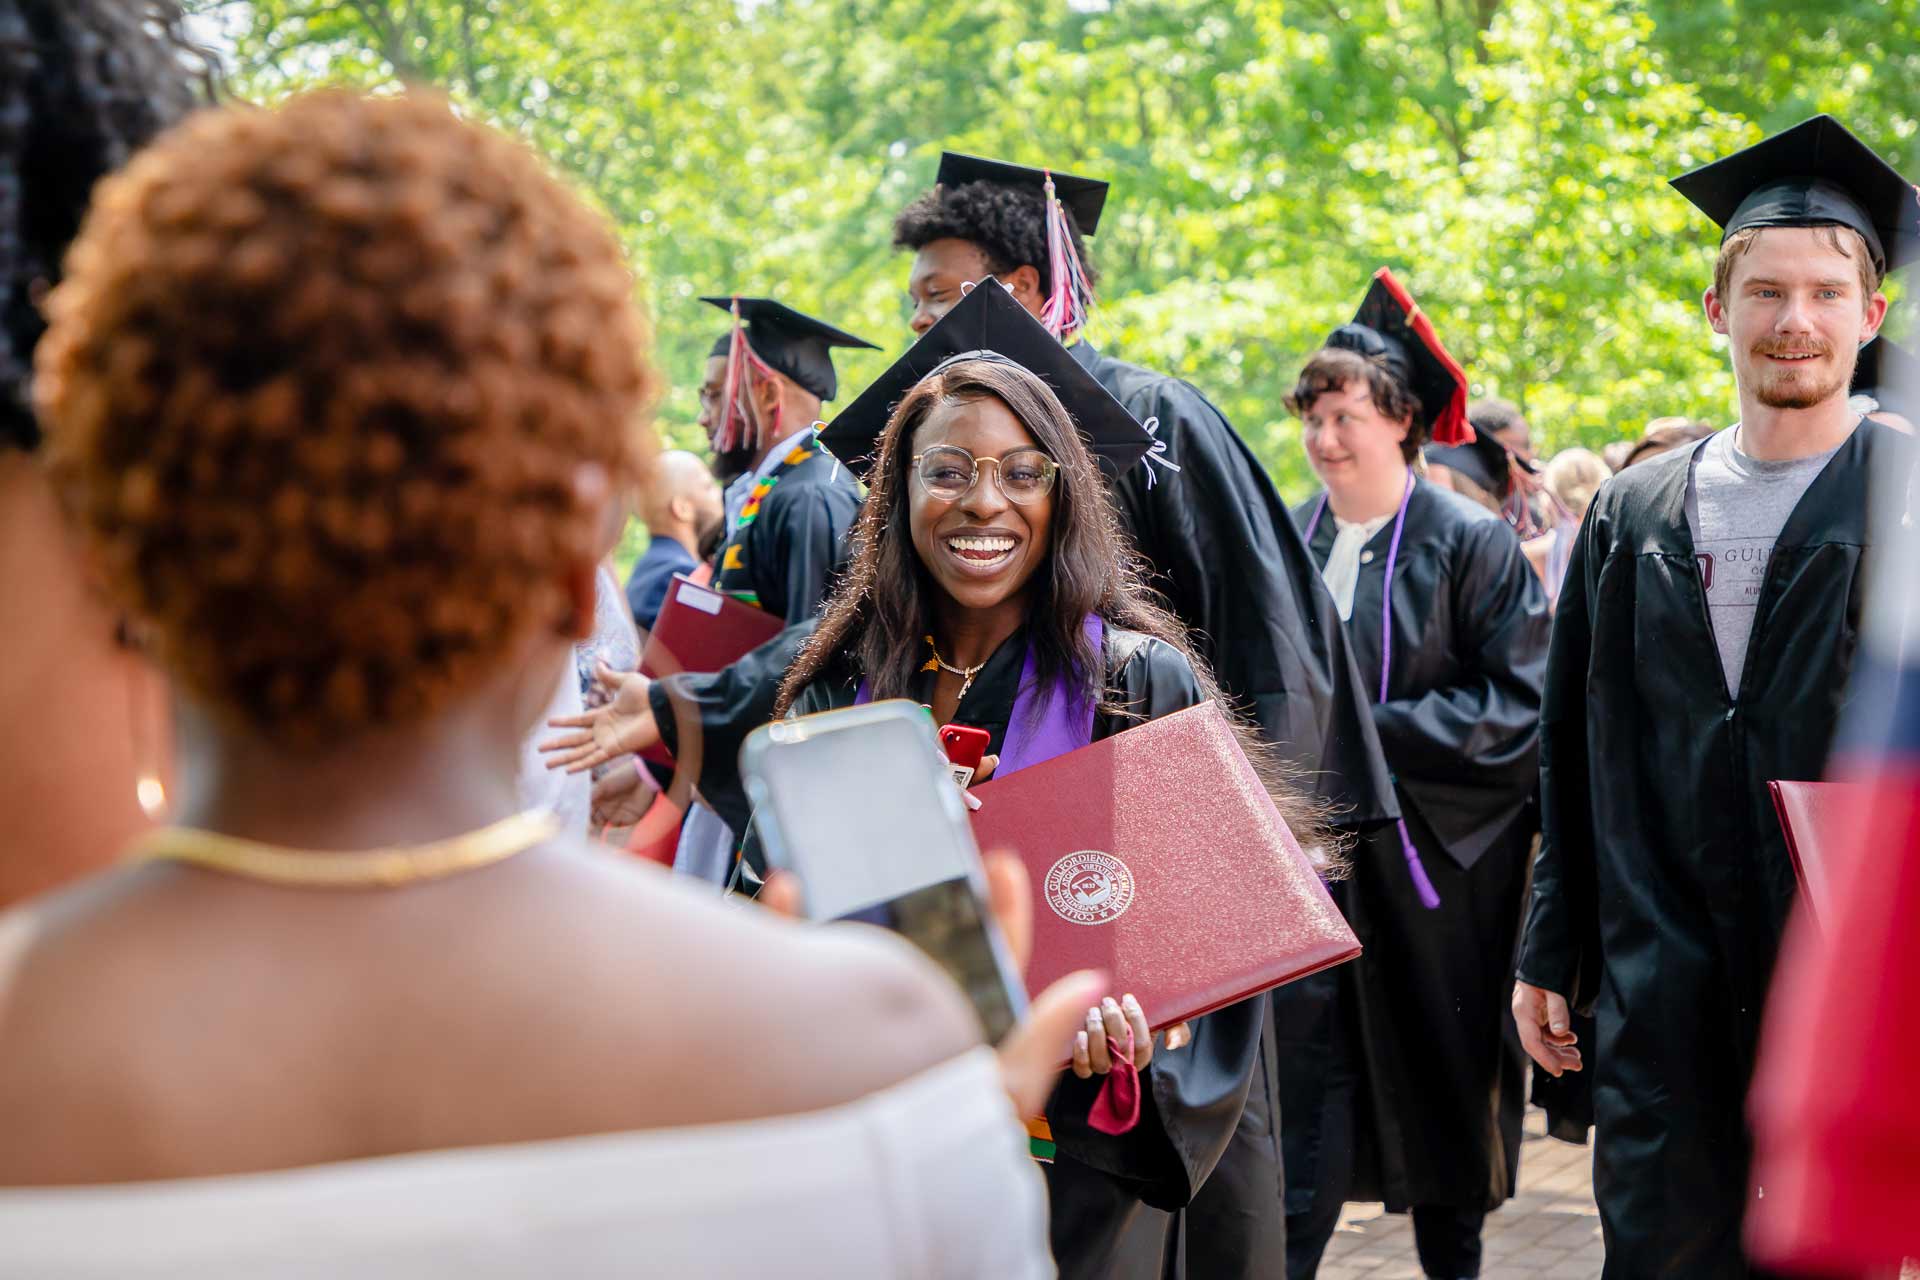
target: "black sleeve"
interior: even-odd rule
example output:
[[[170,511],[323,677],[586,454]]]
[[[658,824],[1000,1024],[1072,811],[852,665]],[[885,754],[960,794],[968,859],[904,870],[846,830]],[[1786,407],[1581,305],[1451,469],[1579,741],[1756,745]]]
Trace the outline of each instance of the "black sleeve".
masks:
[[[1472,523],[1462,535],[1461,562],[1454,577],[1453,611],[1456,622],[1452,643],[1463,667],[1459,683],[1430,689],[1417,698],[1389,700],[1374,707],[1379,736],[1399,780],[1459,784],[1465,772],[1510,771],[1516,759],[1525,761],[1529,774],[1535,757],[1545,665],[1551,619],[1543,588],[1511,530],[1499,520]]]
[[[810,618],[784,631],[720,672],[709,674],[680,673],[654,681],[648,696],[664,746],[676,756],[676,768],[689,773],[703,800],[737,833],[744,829],[749,810],[738,772],[738,752],[748,733],[771,720],[780,682],[817,623]]]
[[[1127,408],[1143,421],[1153,419],[1173,470],[1150,459],[1133,468],[1114,488],[1116,502],[1137,546],[1153,568],[1153,583],[1190,631],[1222,687],[1332,810],[1339,824],[1361,828],[1398,817],[1397,805],[1342,622],[1290,514],[1253,456],[1216,408],[1194,389],[1174,380],[1158,379],[1149,390],[1127,397]]]
[[[847,558],[847,534],[858,510],[858,495],[842,484],[804,484],[796,486],[776,486],[766,496],[760,517],[748,532],[754,543],[747,560],[762,606],[792,624],[814,616]]]
[[[1587,678],[1593,646],[1593,609],[1604,559],[1605,518],[1597,501],[1585,520],[1576,541],[1554,619],[1541,717],[1540,774],[1543,836],[1533,869],[1531,897],[1518,962],[1519,979],[1564,996],[1581,1012],[1588,1012],[1597,993],[1599,974],[1598,904],[1587,730]]]
[[[1217,1164],[1234,1133],[1244,1107],[1261,1038],[1266,997],[1262,995],[1192,1020],[1193,1043],[1175,1052],[1158,1052],[1143,1074],[1141,1121],[1126,1135],[1106,1135],[1087,1126],[1086,1119],[1105,1077],[1083,1081],[1064,1073],[1046,1109],[1059,1150],[1128,1183],[1146,1204],[1168,1211],[1188,1204]],[[1132,710],[1152,719],[1198,704],[1204,697],[1185,658],[1159,641],[1145,640],[1134,647],[1115,672],[1115,686]],[[1102,726],[1118,732],[1134,721],[1115,719]]]

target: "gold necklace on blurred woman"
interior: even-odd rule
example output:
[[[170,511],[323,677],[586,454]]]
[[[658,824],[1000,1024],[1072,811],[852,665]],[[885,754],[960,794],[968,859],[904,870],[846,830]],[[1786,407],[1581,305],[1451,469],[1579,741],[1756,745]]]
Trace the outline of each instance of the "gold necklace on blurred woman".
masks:
[[[480,829],[437,842],[342,852],[296,849],[193,828],[167,827],[152,831],[134,845],[127,858],[134,862],[172,861],[285,887],[337,889],[388,888],[437,879],[494,864],[546,842],[558,831],[559,821],[550,811],[538,810],[520,813]]]

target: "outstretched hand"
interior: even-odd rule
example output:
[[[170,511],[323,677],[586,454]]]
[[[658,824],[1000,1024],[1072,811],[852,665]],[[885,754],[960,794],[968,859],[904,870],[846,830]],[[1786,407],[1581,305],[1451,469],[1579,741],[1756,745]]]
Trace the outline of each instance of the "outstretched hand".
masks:
[[[569,773],[584,772],[621,757],[647,750],[660,742],[660,733],[647,696],[653,681],[637,672],[620,673],[601,663],[596,666],[595,681],[608,698],[604,704],[581,715],[551,718],[547,723],[550,728],[569,731],[552,736],[538,746],[548,769],[565,769]]]

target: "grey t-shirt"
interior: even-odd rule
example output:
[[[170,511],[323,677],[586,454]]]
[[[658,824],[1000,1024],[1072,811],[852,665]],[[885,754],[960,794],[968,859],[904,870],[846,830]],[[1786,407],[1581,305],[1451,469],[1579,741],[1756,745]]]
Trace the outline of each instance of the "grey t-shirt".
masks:
[[[1738,426],[1712,435],[1693,457],[1685,508],[1706,591],[1708,610],[1728,689],[1737,697],[1749,639],[1769,561],[1782,528],[1810,484],[1838,449],[1798,459],[1779,461],[1754,459],[1737,448]]]

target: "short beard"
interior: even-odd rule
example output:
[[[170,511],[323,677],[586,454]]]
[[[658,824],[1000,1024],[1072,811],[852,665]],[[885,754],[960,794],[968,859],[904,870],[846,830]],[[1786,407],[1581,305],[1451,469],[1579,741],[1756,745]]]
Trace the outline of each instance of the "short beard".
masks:
[[[1761,379],[1755,390],[1756,397],[1763,406],[1774,409],[1793,410],[1809,409],[1845,393],[1851,378],[1844,377],[1820,383],[1808,383],[1796,378],[1778,379]]]
[[[1804,410],[1817,406],[1838,395],[1844,395],[1851,381],[1853,371],[1851,367],[1822,382],[1814,382],[1792,370],[1769,368],[1765,362],[1771,356],[1790,350],[1798,351],[1811,349],[1824,356],[1832,354],[1831,348],[1822,343],[1810,349],[1805,344],[1764,342],[1755,346],[1755,395],[1760,404],[1771,409]]]

